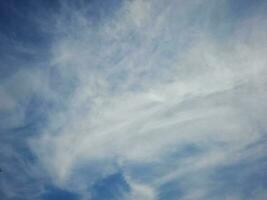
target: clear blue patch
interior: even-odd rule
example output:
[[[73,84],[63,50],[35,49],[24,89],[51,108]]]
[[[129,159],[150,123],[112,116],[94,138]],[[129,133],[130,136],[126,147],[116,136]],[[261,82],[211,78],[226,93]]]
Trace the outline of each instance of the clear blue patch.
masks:
[[[221,167],[217,169],[212,177],[215,182],[217,186],[215,190],[212,193],[216,196],[220,195],[221,197],[225,197],[229,195],[233,195],[237,194],[237,195],[242,197],[242,199],[246,200],[253,199],[253,195],[260,189],[267,188],[267,158],[263,158],[265,159],[258,160],[254,162],[243,162],[239,163],[229,166]]]
[[[180,198],[185,194],[180,186],[179,181],[175,180],[177,181],[172,181],[167,183],[163,185],[158,188],[159,192],[159,195],[158,200],[176,200]]]
[[[76,200],[80,199],[80,196],[78,194],[61,189],[53,186],[47,186],[46,191],[42,196],[41,199],[44,200]]]
[[[123,174],[119,172],[119,173],[114,174],[107,177],[103,179],[96,182],[91,189],[92,199],[93,200],[116,200],[123,199],[123,195],[126,193],[130,192],[130,187],[123,176]]]
[[[35,1],[31,0],[27,1],[9,0],[11,1],[0,1],[0,61],[1,59],[0,68],[0,80],[5,79],[12,74],[23,67],[27,68],[39,66],[41,62],[46,62],[46,60],[49,55],[49,48],[51,43],[49,34],[43,30],[40,26],[40,20],[47,19],[45,16],[49,15],[49,8],[54,6],[45,3],[43,3],[47,1]]]
[[[267,5],[265,0],[233,0],[235,1],[229,0],[229,14],[234,18],[240,19],[241,18],[245,18],[251,16],[260,11],[264,11],[262,10],[265,6],[265,9]]]

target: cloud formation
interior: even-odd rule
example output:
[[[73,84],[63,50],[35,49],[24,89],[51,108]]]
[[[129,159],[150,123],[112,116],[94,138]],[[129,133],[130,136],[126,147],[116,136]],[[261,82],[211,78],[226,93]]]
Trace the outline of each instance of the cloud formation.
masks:
[[[52,12],[48,19],[38,18],[37,22],[50,37],[49,60],[42,61],[39,68],[23,67],[3,80],[0,88],[1,102],[0,106],[2,122],[3,138],[9,137],[7,131],[26,124],[30,121],[33,126],[25,137],[25,143],[35,160],[29,162],[30,168],[27,173],[33,168],[45,174],[29,175],[40,179],[40,194],[45,190],[43,185],[50,184],[67,191],[77,193],[84,199],[101,199],[96,188],[111,187],[110,179],[114,181],[114,199],[193,199],[251,199],[262,200],[266,195],[266,183],[258,179],[265,179],[266,163],[266,122],[267,105],[266,80],[267,49],[265,4],[260,2],[258,7],[250,5],[245,14],[236,12],[231,1],[163,1],[136,0],[130,1],[114,2],[115,6],[110,10],[106,10],[105,5],[82,2],[76,4],[61,1],[57,13]],[[12,199],[6,194],[17,193],[12,188],[10,192],[2,190],[7,199]],[[17,151],[6,152],[5,148],[1,146],[1,154],[9,155]],[[1,181],[1,187],[5,187],[5,181]]]

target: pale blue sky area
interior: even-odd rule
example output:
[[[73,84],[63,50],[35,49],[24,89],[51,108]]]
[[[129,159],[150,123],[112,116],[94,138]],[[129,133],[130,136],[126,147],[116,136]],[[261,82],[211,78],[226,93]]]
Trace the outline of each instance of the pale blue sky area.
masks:
[[[204,0],[197,1],[163,0],[84,0],[74,1],[32,0],[26,1],[12,0],[0,2],[0,200],[7,200],[190,200],[267,200],[267,159],[266,155],[267,109],[266,77],[267,29],[266,0],[224,0],[220,1]]]

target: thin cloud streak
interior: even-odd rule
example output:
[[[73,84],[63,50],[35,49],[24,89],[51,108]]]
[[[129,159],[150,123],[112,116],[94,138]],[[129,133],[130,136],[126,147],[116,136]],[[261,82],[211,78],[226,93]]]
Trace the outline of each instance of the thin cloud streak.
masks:
[[[182,192],[180,199],[214,199],[213,193],[220,185],[220,181],[214,180],[212,174],[217,172],[218,168],[243,163],[250,163],[265,159],[265,142],[267,128],[265,124],[267,108],[266,77],[266,30],[266,15],[260,12],[242,20],[230,22],[227,16],[229,1],[223,1],[217,4],[211,1],[165,1],[136,0],[123,2],[109,18],[101,18],[97,24],[88,16],[86,6],[79,8],[62,1],[60,13],[51,17],[51,21],[56,21],[53,30],[46,30],[52,35],[51,56],[48,62],[47,70],[22,70],[9,79],[0,90],[4,100],[0,108],[7,109],[16,117],[8,120],[6,129],[23,122],[25,112],[19,103],[28,104],[27,96],[35,94],[53,105],[47,110],[41,110],[47,117],[47,122],[41,125],[40,133],[28,138],[27,142],[37,159],[37,166],[49,175],[53,184],[64,189],[80,193],[86,198],[91,188],[97,180],[121,171],[132,192],[125,194],[125,199],[157,199],[164,198],[162,189],[165,184],[179,182]],[[24,91],[13,94],[8,92],[14,83],[23,83]],[[227,199],[242,199],[242,194],[228,193]],[[266,194],[262,191],[257,191],[254,198],[259,199]],[[141,173],[136,173],[137,168],[149,169]],[[186,147],[194,147],[196,151],[190,152]],[[216,22],[220,30],[213,29]],[[229,32],[218,32],[230,28]],[[81,172],[85,169],[89,169],[86,174]],[[254,173],[253,169],[247,173]],[[40,22],[41,26],[46,22]]]

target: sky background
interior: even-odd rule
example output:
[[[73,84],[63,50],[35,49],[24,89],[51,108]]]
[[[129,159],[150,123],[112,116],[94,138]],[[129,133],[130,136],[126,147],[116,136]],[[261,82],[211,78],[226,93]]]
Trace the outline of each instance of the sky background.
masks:
[[[267,200],[267,195],[267,12],[267,2],[263,0],[84,0],[26,0],[2,0],[0,6],[0,200],[226,200]]]

